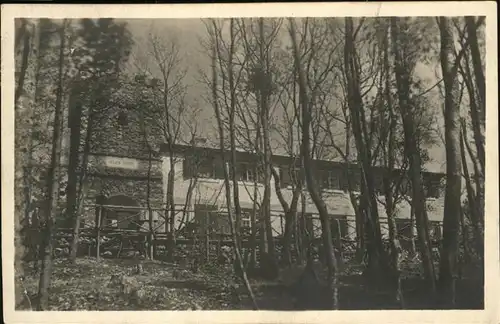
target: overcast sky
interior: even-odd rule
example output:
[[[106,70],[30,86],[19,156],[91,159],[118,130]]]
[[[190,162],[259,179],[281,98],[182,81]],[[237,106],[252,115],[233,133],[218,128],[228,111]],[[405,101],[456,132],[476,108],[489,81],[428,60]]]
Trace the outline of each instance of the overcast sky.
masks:
[[[214,122],[212,108],[206,103],[202,97],[206,90],[199,82],[200,76],[199,71],[201,69],[205,70],[209,68],[210,62],[200,41],[206,34],[205,27],[201,19],[127,19],[128,26],[136,42],[133,52],[135,54],[140,53],[144,48],[144,43],[149,31],[153,30],[159,35],[166,38],[173,37],[177,37],[180,45],[180,50],[183,55],[184,61],[188,68],[188,73],[186,77],[186,81],[190,85],[188,96],[189,101],[203,107],[207,106],[207,109],[203,108],[197,118],[205,122],[205,126],[208,126],[205,131],[208,136],[215,131],[216,126]],[[439,171],[444,172],[445,152],[442,144],[430,149],[430,153],[432,161],[425,167],[430,171]],[[434,69],[435,68],[423,65],[417,66],[417,72],[426,82],[431,87],[436,81]],[[441,103],[436,91],[430,93],[436,105],[435,109],[441,109]],[[441,113],[438,113],[439,123],[442,123]]]

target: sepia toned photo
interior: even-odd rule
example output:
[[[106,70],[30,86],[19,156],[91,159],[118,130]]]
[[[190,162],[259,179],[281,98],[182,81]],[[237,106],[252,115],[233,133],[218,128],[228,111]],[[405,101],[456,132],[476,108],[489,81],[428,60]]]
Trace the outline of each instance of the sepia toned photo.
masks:
[[[445,15],[447,11],[433,13],[344,14],[295,16],[290,13],[251,16],[236,10],[229,16],[153,17],[118,14],[61,15],[51,18],[18,10],[11,20],[8,50],[2,25],[2,86],[9,84],[10,93],[2,92],[2,178],[9,173],[10,183],[2,181],[2,205],[10,198],[9,224],[2,218],[3,265],[12,268],[3,282],[10,280],[12,311],[36,318],[38,313],[119,312],[111,320],[118,321],[123,310],[142,323],[140,311],[173,311],[184,316],[209,311],[271,311],[275,314],[307,314],[311,311],[356,311],[370,321],[370,311],[440,310],[489,311],[484,319],[497,320],[498,288],[498,186],[487,196],[487,185],[498,178],[497,128],[497,92],[487,82],[489,73],[495,73],[497,52],[489,53],[489,42],[496,42],[496,19],[485,5],[483,11]],[[313,317],[298,317],[304,322],[316,322]],[[5,110],[10,110],[11,122],[4,120]],[[10,136],[9,152],[3,137]]]

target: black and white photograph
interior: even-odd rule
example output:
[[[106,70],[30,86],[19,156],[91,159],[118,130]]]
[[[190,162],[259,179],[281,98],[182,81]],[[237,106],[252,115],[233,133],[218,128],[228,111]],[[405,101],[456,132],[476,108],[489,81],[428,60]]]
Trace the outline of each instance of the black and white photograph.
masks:
[[[487,44],[497,41],[495,3],[484,2],[471,11],[433,10],[430,1],[426,13],[356,15],[327,13],[303,16],[300,11],[251,16],[240,10],[223,17],[134,17],[134,5],[124,5],[117,16],[101,8],[86,16],[60,13],[53,17],[19,9],[10,20],[9,36],[2,26],[2,91],[7,82],[11,91],[2,93],[2,179],[2,205],[10,198],[10,213],[2,212],[2,233],[11,232],[2,245],[3,263],[12,268],[4,280],[4,301],[8,279],[14,311],[33,316],[38,312],[141,311],[267,311],[291,313],[301,311],[486,310],[485,291],[489,291],[489,310],[498,303],[492,293],[498,282],[498,228],[498,195],[497,86],[488,82],[496,72],[497,49]],[[489,312],[492,322],[499,314]],[[9,109],[10,121],[3,118]]]

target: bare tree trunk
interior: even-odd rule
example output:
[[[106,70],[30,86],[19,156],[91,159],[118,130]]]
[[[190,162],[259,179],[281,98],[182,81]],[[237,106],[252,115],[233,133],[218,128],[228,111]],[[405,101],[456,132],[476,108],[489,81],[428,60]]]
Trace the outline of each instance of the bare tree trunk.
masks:
[[[66,200],[66,218],[69,224],[73,223],[73,229],[78,230],[76,223],[75,224],[77,201],[77,188],[78,176],[77,172],[79,163],[79,156],[81,129],[82,107],[79,96],[79,92],[75,91],[70,95],[69,108],[70,147],[68,169],[67,195]],[[77,254],[77,242],[73,238],[73,243],[70,249],[70,261],[75,262]]]
[[[65,47],[65,41],[66,19],[59,31],[60,35],[59,67],[58,78],[58,84],[56,98],[55,116],[54,121],[51,158],[51,165],[49,169],[48,177],[49,209],[46,214],[45,227],[42,244],[44,248],[44,253],[39,284],[38,301],[37,310],[48,310],[49,291],[52,269],[53,237],[55,219],[55,215],[57,211],[57,198],[59,194],[59,182],[61,147],[61,143],[60,139],[61,135],[62,109],[63,83],[64,53]]]
[[[249,268],[254,269],[257,267],[257,221],[256,223],[258,208],[257,210],[258,188],[257,183],[258,175],[258,168],[255,164],[254,169],[254,183],[253,200],[253,204],[251,216],[251,234],[250,239],[251,249],[249,265]]]
[[[467,128],[465,124],[461,126],[462,130],[462,134],[464,138],[464,146],[468,155],[472,162],[473,171],[474,177],[474,181],[476,185],[476,191],[475,200],[477,204],[476,218],[478,225],[484,228],[484,177],[480,169],[479,163],[476,158],[474,151],[469,142],[467,132]]]
[[[351,172],[352,170],[348,159],[347,162],[348,187],[350,200],[354,210],[355,214],[356,245],[355,258],[357,262],[362,262],[365,252],[366,248],[365,243],[365,231],[364,212],[362,209],[362,204],[358,203],[358,199],[354,193],[354,187],[351,178],[355,176]],[[346,157],[349,157],[349,151],[346,152]],[[350,145],[348,140],[346,146]]]
[[[352,18],[345,18],[346,35],[344,53],[345,73],[347,82],[348,105],[351,115],[352,129],[355,140],[361,167],[361,180],[362,185],[361,196],[361,203],[366,216],[365,231],[369,241],[366,245],[368,254],[368,274],[377,278],[381,278],[385,276],[386,258],[382,242],[376,196],[373,178],[371,150],[367,143],[367,132],[364,126],[364,111],[360,87],[360,69],[355,58],[356,54],[353,23]]]
[[[232,149],[231,152],[231,163],[230,165],[231,169],[233,193],[233,199],[235,211],[235,221],[236,231],[240,234],[241,226],[241,210],[239,194],[239,188],[237,176],[236,162],[236,149],[235,151],[236,143],[235,119],[236,107],[236,86],[234,80],[233,62],[235,49],[235,31],[234,20],[230,19],[230,43],[228,63],[228,73],[230,97],[229,127],[230,144]]]
[[[468,77],[465,79],[469,94],[471,106],[471,114],[474,136],[478,158],[480,163],[480,172],[475,171],[476,185],[476,202],[477,208],[472,211],[474,214],[477,210],[477,214],[474,220],[476,233],[476,240],[481,240],[481,242],[477,242],[478,251],[482,259],[484,257],[483,252],[484,238],[482,233],[482,229],[484,220],[484,206],[485,202],[484,189],[485,160],[484,141],[483,135],[481,129],[481,124],[485,124],[485,105],[486,101],[485,84],[485,80],[476,29],[483,23],[485,17],[481,17],[476,23],[475,17],[465,17],[468,36],[470,41],[471,56],[475,79],[479,95],[479,104],[476,104],[474,97],[474,88],[472,85],[472,79],[468,63],[466,57],[466,68]]]
[[[29,129],[30,133],[27,140],[26,163],[24,180],[25,188],[25,202],[26,202],[24,219],[21,226],[23,228],[28,225],[27,222],[29,220],[30,214],[33,208],[32,204],[33,196],[33,161],[34,137],[33,130]],[[33,44],[32,48],[37,50],[35,57],[36,61],[34,65],[34,91],[33,89],[34,96],[32,104],[33,110],[35,110],[39,101],[41,87],[39,86],[41,66],[40,62],[42,58],[43,53],[38,50],[40,42],[40,33],[37,26],[33,36]],[[44,103],[44,111],[48,111],[47,102],[46,100]],[[22,19],[24,25],[26,23],[24,19]]]
[[[155,251],[154,247],[155,231],[153,224],[153,211],[151,205],[151,180],[152,158],[152,150],[148,142],[149,155],[148,158],[147,182],[147,191],[146,196],[148,215],[148,225],[149,229],[148,238],[148,254],[150,260],[154,260]]]
[[[466,155],[466,151],[464,143],[467,140],[465,136],[465,131],[462,131],[460,139],[461,158],[467,193],[467,199],[468,201],[470,218],[472,222],[472,226],[474,231],[474,239],[477,252],[480,258],[483,258],[484,254],[484,244],[483,227],[480,221],[479,216],[479,209],[478,209],[476,197],[468,169]],[[463,123],[462,128],[466,127],[465,123]]]
[[[484,182],[485,162],[484,139],[481,125],[485,121],[481,119],[480,115],[484,109],[484,105],[476,102],[476,89],[470,69],[467,55],[464,54],[465,64],[459,66],[464,81],[469,95],[470,113],[472,124],[473,136],[476,149],[477,160],[470,147],[469,143],[465,137],[465,147],[469,153],[471,159],[473,163],[474,171],[474,178],[477,190],[475,199],[477,203],[476,208],[473,212],[477,214],[475,218],[480,222],[479,226],[483,226],[484,218]],[[466,138],[466,132],[467,128],[463,128],[463,134]]]
[[[301,201],[301,210],[300,215],[297,215],[297,219],[296,224],[297,224],[295,236],[296,235],[297,244],[296,242],[298,252],[297,253],[300,265],[306,261],[306,252],[310,242],[306,232],[305,220],[306,218],[306,198],[305,194],[302,190],[300,195]]]
[[[415,235],[415,210],[413,206],[413,204],[410,200],[409,205],[410,203],[410,214],[411,238],[411,251],[410,251],[412,256],[415,256],[417,251],[416,252]]]
[[[409,172],[412,186],[412,205],[414,209],[420,253],[423,261],[424,270],[424,274],[432,293],[436,291],[435,284],[435,271],[432,256],[428,225],[426,201],[421,175],[422,171],[420,152],[419,145],[415,136],[416,132],[414,117],[414,110],[413,106],[410,102],[409,92],[410,86],[410,68],[404,64],[400,46],[401,41],[399,34],[398,18],[391,18],[391,26],[393,38],[393,50],[395,58],[395,74],[398,93],[399,105],[402,117],[405,142],[405,153],[409,160]]]
[[[32,51],[31,46],[32,39],[34,34],[27,31],[26,29],[27,27],[23,17],[23,26],[17,32],[25,35],[22,37],[23,43],[23,50],[21,54],[22,55],[21,60],[21,64],[19,72],[19,76],[17,82],[15,90],[15,105],[17,105],[20,98],[24,89],[25,78],[26,78],[28,68],[30,53]]]
[[[182,218],[179,223],[179,227],[178,225],[177,230],[178,232],[185,224],[187,217],[188,212],[188,208],[190,208],[192,199],[192,197],[195,187],[196,189],[198,179],[196,175],[193,176],[195,177],[191,177],[189,183],[186,195],[186,197],[182,212]]]
[[[149,232],[147,238],[148,249],[147,254],[150,260],[154,260],[155,252],[155,246],[154,241],[156,237],[156,230],[153,223],[153,210],[151,206],[151,177],[152,167],[153,149],[148,138],[148,134],[145,122],[145,119],[141,116],[140,122],[140,126],[144,139],[144,143],[147,147],[148,151],[148,157],[147,178],[146,199],[148,218],[148,228]],[[189,195],[189,188],[188,193]]]
[[[76,209],[75,214],[75,222],[73,230],[73,238],[71,249],[72,253],[77,253],[78,247],[79,237],[79,233],[81,217],[83,211],[85,198],[86,199],[89,187],[88,182],[88,176],[86,168],[88,161],[88,152],[86,156],[84,152],[83,163],[81,163],[85,166],[80,177],[79,183],[79,187],[77,195]],[[76,254],[75,255],[75,259],[72,260],[74,261],[76,260]]]
[[[390,36],[390,26],[388,26],[387,32],[384,38],[384,55],[385,89],[384,93],[386,105],[389,112],[389,122],[386,126],[388,129],[388,137],[384,151],[386,166],[383,182],[385,199],[385,205],[388,221],[392,268],[396,289],[396,298],[404,310],[404,300],[401,286],[400,267],[400,254],[402,250],[401,245],[397,236],[397,231],[394,201],[394,193],[393,189],[398,190],[394,185],[393,176],[395,161],[395,142],[394,133],[396,130],[397,122],[395,114],[390,91],[391,71],[389,62]]]
[[[349,121],[348,119],[347,112],[344,108],[344,115],[346,119],[346,134],[345,141],[346,139],[344,159],[347,165],[346,170],[348,191],[349,193],[349,197],[355,213],[356,246],[355,258],[358,262],[362,261],[365,251],[365,242],[364,215],[360,205],[356,196],[354,193],[355,187],[352,180],[355,176],[352,172],[352,168],[350,158],[350,138],[351,138]],[[335,146],[334,146],[340,155],[341,152],[340,147]]]
[[[474,136],[474,140],[476,147],[476,151],[479,162],[480,169],[481,173],[477,176],[482,176],[484,173],[485,160],[484,139],[481,128],[481,121],[479,115],[481,111],[480,104],[478,105],[476,93],[476,87],[474,87],[474,82],[471,73],[468,60],[468,56],[465,54],[463,69],[461,64],[459,67],[461,71],[464,82],[466,86],[469,97],[470,113],[471,118],[472,122],[472,128]]]
[[[77,172],[79,161],[79,154],[81,131],[82,105],[79,98],[80,94],[78,91],[73,90],[70,95],[69,106],[69,116],[70,140],[69,160],[68,167],[68,174],[67,195],[66,210],[68,222],[72,220],[74,216],[74,210],[76,206],[78,177]]]
[[[269,245],[267,232],[267,228],[268,222],[265,220],[266,216],[265,210],[266,206],[266,198],[267,192],[265,189],[264,192],[263,197],[258,214],[259,216],[258,229],[259,227],[259,264],[262,268],[263,263],[263,259],[268,260],[269,250],[270,250]],[[261,110],[262,105],[261,101],[263,97],[257,92],[257,105]],[[266,161],[261,156],[259,160],[259,164],[264,170]],[[264,181],[264,187],[266,182],[265,175],[263,175]],[[259,115],[260,121],[262,119]],[[265,148],[262,149],[265,150]]]
[[[483,22],[476,21],[475,17],[470,16],[466,16],[465,18],[467,30],[471,51],[475,78],[479,92],[481,107],[480,111],[484,121],[485,111],[485,79],[483,71],[483,67],[481,58],[481,54],[479,50],[478,40],[476,32],[478,25]],[[480,20],[484,20],[484,18],[480,18]]]
[[[267,244],[267,251],[261,251],[261,259],[264,255],[269,262],[266,262],[265,271],[269,274],[270,278],[278,276],[278,268],[275,253],[275,249],[271,221],[271,187],[270,183],[272,174],[269,128],[269,109],[270,85],[271,77],[269,73],[269,54],[265,48],[264,27],[264,19],[259,17],[259,56],[261,65],[259,71],[261,75],[259,87],[260,103],[260,116],[262,128],[263,141],[264,195],[261,210],[261,214],[263,218],[263,224],[265,227],[265,233],[262,234],[266,236]]]
[[[26,206],[27,202],[24,198],[25,190],[30,189],[25,187],[26,168],[29,158],[28,140],[32,126],[32,118],[34,109],[35,97],[35,89],[25,85],[25,79],[31,80],[35,77],[37,61],[30,64],[29,59],[30,55],[36,56],[36,52],[39,46],[39,42],[37,21],[28,20],[23,18],[20,22],[20,27],[16,26],[15,44],[16,76],[17,80],[15,102],[15,165],[14,169],[15,173],[14,177],[15,189],[14,241],[15,251],[14,261],[15,279],[15,303],[16,307],[20,304],[23,299],[24,293],[23,282],[24,272],[23,260],[25,256],[25,248],[23,244],[23,228],[21,221],[26,210]],[[25,95],[27,100],[21,100]]]
[[[70,247],[70,260],[75,263],[79,244],[79,236],[81,217],[84,202],[87,194],[88,162],[90,153],[92,137],[96,115],[95,109],[93,106],[98,104],[99,99],[91,101],[91,105],[89,107],[88,120],[86,132],[81,166],[80,167],[80,174],[78,178],[78,182],[76,196],[76,202],[74,207],[68,212],[72,212],[73,226],[73,235]],[[94,92],[92,96],[94,99],[96,96]],[[76,150],[78,150],[77,146]]]
[[[248,268],[253,269],[257,269],[257,259],[258,237],[257,239],[258,232],[258,228],[257,219],[260,208],[261,207],[258,202],[259,194],[258,184],[260,178],[259,165],[257,161],[253,166],[254,180],[253,197],[252,199],[253,203],[251,217],[251,224],[250,243],[251,247],[249,264]],[[257,126],[255,141],[255,151],[260,153],[260,144],[261,138],[260,125]]]
[[[230,227],[231,229],[232,239],[235,251],[236,261],[239,265],[242,272],[242,278],[246,288],[251,298],[255,310],[258,310],[258,306],[247,276],[240,250],[239,243],[238,234],[235,227],[235,223],[233,217],[233,212],[231,206],[231,189],[229,173],[226,159],[224,135],[224,127],[218,103],[217,72],[217,50],[218,42],[217,27],[214,20],[212,21],[213,27],[212,62],[212,85],[211,83],[212,90],[213,104],[218,125],[219,137],[219,141],[221,157],[224,167],[224,179],[226,202]],[[236,147],[232,147],[231,150],[234,151]],[[233,172],[233,180],[236,175]],[[231,25],[233,22],[231,19]]]
[[[356,247],[355,258],[358,262],[362,262],[366,250],[365,235],[365,221],[364,212],[362,208],[362,204],[358,203],[357,199],[350,189],[350,200],[353,206],[355,214],[356,239]]]
[[[469,240],[467,228],[465,221],[465,211],[466,210],[462,209],[462,213],[460,215],[459,225],[460,227],[460,235],[462,247],[464,251],[464,254],[462,260],[458,262],[458,278],[462,280],[463,269],[463,265],[469,262],[470,262],[470,253]]]
[[[288,204],[284,198],[281,189],[281,181],[278,172],[273,168],[271,168],[272,173],[275,181],[275,188],[276,194],[282,206],[284,213],[285,220],[285,224],[283,246],[283,258],[287,266],[292,266],[292,257],[291,252],[293,232],[294,222],[295,217],[293,216],[297,214],[298,201],[302,190],[302,185],[300,181],[294,189],[290,206]]]
[[[19,18],[19,23],[15,23],[15,46],[16,54],[19,49],[20,49],[21,43],[22,40],[24,43],[25,36],[26,38],[28,23],[28,19],[24,18]],[[23,45],[23,51],[24,51],[25,47]],[[22,57],[24,54],[22,51]]]
[[[457,65],[454,61],[454,55],[455,51],[452,26],[449,18],[443,17],[439,17],[439,27],[441,39],[441,44],[440,57],[445,90],[445,113],[444,111],[445,125],[446,165],[446,185],[443,230],[443,246],[441,255],[440,270],[440,284],[444,301],[451,307],[455,307],[455,287],[457,272],[458,246],[459,223],[461,210],[461,178],[462,169],[460,151],[460,113],[458,99],[458,84],[456,76],[457,69]]]
[[[172,261],[175,253],[176,245],[175,222],[176,211],[175,209],[174,192],[175,170],[175,162],[172,150],[168,150],[170,151],[170,157],[169,161],[170,165],[170,169],[168,174],[167,191],[167,196],[168,234],[168,239],[167,258]]]
[[[311,115],[304,71],[301,61],[296,37],[295,24],[294,20],[290,19],[290,33],[295,63],[295,67],[298,71],[298,79],[302,112],[302,155],[306,181],[307,186],[312,199],[319,213],[322,227],[322,234],[323,244],[325,249],[329,280],[328,284],[331,295],[331,307],[338,310],[338,302],[337,271],[338,273],[337,260],[334,251],[330,222],[327,208],[321,196],[312,172],[314,166],[312,165],[310,149],[310,131]]]

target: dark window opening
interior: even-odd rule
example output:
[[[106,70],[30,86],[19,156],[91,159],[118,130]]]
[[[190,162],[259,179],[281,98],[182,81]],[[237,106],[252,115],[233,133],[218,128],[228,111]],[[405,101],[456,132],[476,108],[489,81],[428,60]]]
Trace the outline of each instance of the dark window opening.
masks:
[[[440,185],[439,182],[431,181],[426,181],[424,186],[425,194],[427,198],[439,198]]]
[[[328,189],[340,190],[342,187],[341,180],[341,176],[338,170],[329,170],[327,171],[321,171],[319,175],[320,175],[320,180],[323,188]]]
[[[213,164],[207,163],[201,163],[198,167],[196,171],[196,173],[197,177],[202,178],[212,178],[212,179],[216,178],[216,172],[215,167]]]
[[[346,216],[332,216],[331,219],[331,225],[332,237],[334,237],[334,239],[338,239],[339,233],[341,238],[345,238],[347,235],[348,228]]]
[[[241,229],[242,234],[250,234],[251,232],[251,221],[253,210],[249,209],[242,209],[240,223]]]
[[[300,179],[300,170],[301,169],[288,166],[282,166],[284,167],[280,167],[280,183],[283,188],[297,184],[299,179]]]
[[[351,182],[352,190],[356,192],[360,192],[361,184],[361,179],[359,175],[353,175],[355,176],[351,177]]]
[[[252,182],[256,180],[254,166],[250,165],[252,164],[245,163],[241,163],[239,169],[240,169],[239,172],[240,173],[239,180],[241,181]]]
[[[377,194],[382,194],[383,192],[383,176],[378,174],[373,177],[374,183],[374,189]]]
[[[217,208],[213,206],[209,205],[195,205],[195,217],[197,225],[198,234],[230,234],[230,229],[229,224],[226,217],[222,214],[218,213]]]
[[[194,161],[194,157],[187,157],[183,163],[183,174],[185,179],[189,179],[193,177],[201,178],[206,179],[224,179],[224,172],[223,165],[215,159],[211,158],[207,158],[202,160]]]
[[[441,224],[438,222],[430,222],[430,234],[431,240],[436,241],[440,241],[442,238]]]

